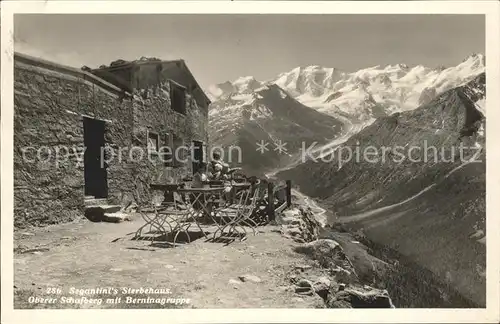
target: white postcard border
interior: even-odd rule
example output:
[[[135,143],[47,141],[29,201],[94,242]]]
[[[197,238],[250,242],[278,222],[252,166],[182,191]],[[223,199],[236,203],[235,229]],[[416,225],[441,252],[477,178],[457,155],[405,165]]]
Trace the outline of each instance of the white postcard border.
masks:
[[[499,248],[500,218],[497,214],[500,209],[500,162],[500,146],[496,141],[500,136],[500,104],[500,26],[499,22],[500,8],[498,1],[327,1],[323,2],[309,1],[165,1],[15,1],[1,3],[1,142],[1,151],[3,155],[1,161],[1,243],[2,323],[78,323],[101,322],[138,323],[154,319],[164,322],[205,323],[257,323],[261,322],[278,323],[331,323],[335,322],[354,323],[378,322],[383,323],[429,323],[446,322],[451,323],[498,322],[500,303]],[[488,132],[486,144],[487,152],[487,309],[374,309],[364,310],[342,309],[250,309],[125,310],[13,310],[13,109],[13,13],[128,13],[141,14],[178,13],[213,14],[217,13],[234,14],[414,14],[486,14],[486,45],[487,71],[486,75]]]

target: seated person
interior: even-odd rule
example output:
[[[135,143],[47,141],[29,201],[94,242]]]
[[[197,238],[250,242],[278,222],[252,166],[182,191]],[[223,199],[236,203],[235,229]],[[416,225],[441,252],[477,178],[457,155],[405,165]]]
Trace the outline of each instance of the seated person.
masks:
[[[202,188],[208,181],[207,167],[206,163],[202,162],[200,162],[199,167],[197,171],[193,176],[192,187],[195,188]]]
[[[232,192],[232,188],[230,180],[229,165],[222,160],[220,154],[215,151],[212,156],[213,158],[211,162],[211,172],[213,180],[222,180],[224,187],[224,195],[227,202],[231,201]]]
[[[218,153],[213,153],[213,159],[211,162],[211,169],[212,178],[215,180],[229,180],[232,178],[234,171],[238,171],[242,169],[238,167],[236,168],[230,168],[228,164],[221,160],[220,154]]]
[[[200,161],[199,167],[192,177],[191,188],[203,188],[208,182],[207,167],[206,163]],[[206,204],[205,197],[203,196],[198,196],[190,193],[189,198],[193,204],[193,208],[197,210],[202,209],[202,204]]]
[[[216,180],[224,180],[226,174],[229,168],[229,165],[222,161],[219,153],[215,152],[212,157],[213,157],[211,164],[212,171],[211,169],[213,179]]]

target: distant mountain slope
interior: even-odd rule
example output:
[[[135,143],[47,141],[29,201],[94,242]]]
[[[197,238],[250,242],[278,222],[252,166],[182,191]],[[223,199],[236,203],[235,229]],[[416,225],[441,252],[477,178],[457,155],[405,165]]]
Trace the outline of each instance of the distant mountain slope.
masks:
[[[265,170],[274,165],[276,167],[294,159],[273,151],[274,146],[265,154],[256,153],[256,142],[263,141],[277,144],[279,140],[287,142],[288,153],[294,154],[302,141],[306,141],[306,146],[315,141],[320,142],[335,138],[341,142],[373,122],[376,118],[382,118],[397,112],[411,110],[422,104],[428,103],[441,93],[471,80],[485,70],[485,57],[475,53],[456,66],[448,68],[439,67],[433,69],[421,66],[409,67],[403,64],[390,65],[385,67],[376,66],[351,73],[343,72],[337,69],[317,66],[299,67],[279,75],[273,79],[262,82],[250,76],[241,77],[232,82],[227,81],[210,87],[205,91],[213,102],[210,108],[209,119],[211,143],[225,147],[238,144],[244,148],[247,169]],[[305,107],[310,107],[323,114],[315,114]],[[287,104],[295,108],[287,109]]]
[[[333,139],[342,132],[343,124],[334,117],[320,113],[296,101],[278,86],[273,84],[268,86],[261,86],[246,94],[228,95],[213,103],[209,115],[209,134],[214,145],[228,148],[232,145],[240,146],[242,153],[242,166],[250,173],[261,172],[291,158],[301,148],[302,142],[326,142]],[[266,151],[261,154],[255,150],[261,141],[269,144]],[[286,152],[274,151],[280,142],[285,144]],[[231,155],[233,162],[235,162],[235,157]]]
[[[346,160],[349,148],[354,154],[358,146],[362,158],[363,149],[370,145],[379,151],[379,155],[371,158],[380,162],[372,163],[352,160],[342,165],[338,158],[341,148],[334,154],[335,160],[325,163],[310,161],[290,171],[289,174],[304,174],[309,180],[312,171],[320,181],[303,186],[305,193],[324,198],[334,198],[338,209],[341,201],[351,211],[359,211],[401,201],[409,192],[396,192],[392,195],[383,194],[384,190],[393,188],[396,180],[406,182],[406,177],[392,178],[391,174],[397,176],[402,171],[418,167],[417,174],[408,172],[408,176],[415,178],[421,174],[426,180],[414,189],[416,194],[423,185],[433,183],[434,178],[429,177],[429,172],[440,169],[441,173],[435,174],[436,180],[444,172],[451,170],[461,163],[457,158],[455,162],[433,162],[434,150],[427,152],[428,162],[413,162],[408,159],[409,154],[401,149],[381,154],[382,147],[405,147],[406,152],[410,147],[417,147],[411,152],[415,159],[424,160],[424,145],[436,147],[438,154],[443,155],[445,159],[450,159],[453,154],[458,154],[458,146],[462,140],[464,146],[484,145],[484,131],[483,116],[476,107],[483,101],[485,90],[485,73],[466,85],[450,90],[418,109],[381,118],[352,137],[343,145]],[[356,179],[370,180],[377,189],[378,194],[374,195],[371,187],[366,186],[360,191],[349,191],[349,186],[354,186]],[[346,190],[353,195],[364,195],[369,193],[372,198],[361,204],[345,195]],[[399,154],[404,154],[405,159],[399,163],[393,163],[391,157],[398,158]],[[377,179],[383,171],[387,173],[388,179]],[[385,155],[385,164],[381,161]],[[345,189],[338,189],[345,184]],[[325,157],[326,161],[331,157]]]
[[[397,250],[435,273],[441,280],[451,283],[465,296],[479,305],[485,305],[485,225],[485,122],[483,113],[485,97],[485,76],[484,72],[465,85],[449,90],[415,110],[395,114],[379,119],[352,137],[337,150],[330,162],[310,161],[292,169],[278,173],[279,177],[290,179],[306,194],[322,199],[325,204],[339,216],[338,221],[356,229],[362,229],[369,239]],[[339,152],[344,151],[343,159],[347,160],[347,148],[361,153],[358,161],[354,158],[339,165]],[[469,163],[470,158],[479,153],[480,162]],[[460,158],[460,144],[469,149],[463,149]],[[368,152],[368,158],[363,158],[363,152]],[[436,162],[434,148],[439,156]],[[388,148],[382,153],[382,147]]]

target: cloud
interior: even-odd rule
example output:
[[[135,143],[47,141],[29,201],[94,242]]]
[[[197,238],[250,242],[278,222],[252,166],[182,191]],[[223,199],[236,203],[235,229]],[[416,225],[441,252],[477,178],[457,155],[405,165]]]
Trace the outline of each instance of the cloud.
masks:
[[[54,62],[60,64],[75,67],[80,67],[84,65],[84,61],[78,53],[70,51],[65,52],[61,51],[60,52],[43,50],[24,41],[20,40],[16,40],[14,44],[14,48],[15,52],[23,53],[24,54],[43,59]]]
[[[14,48],[15,52],[21,53],[46,60],[68,66],[79,68],[85,65],[92,67],[97,67],[103,64],[108,65],[113,61],[120,59],[128,61],[138,59],[143,56],[148,57],[155,57],[164,60],[173,60],[183,58],[179,55],[157,51],[146,51],[142,54],[141,51],[134,50],[138,55],[122,53],[124,55],[115,56],[111,53],[96,52],[92,51],[84,53],[85,56],[75,51],[67,51],[64,46],[49,50],[41,48],[21,39],[15,39]]]

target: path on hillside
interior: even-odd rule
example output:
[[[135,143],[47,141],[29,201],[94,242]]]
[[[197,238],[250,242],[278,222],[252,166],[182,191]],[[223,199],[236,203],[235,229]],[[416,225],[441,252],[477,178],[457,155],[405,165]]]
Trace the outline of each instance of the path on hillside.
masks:
[[[461,164],[453,169],[444,176],[444,178],[440,179],[439,182],[435,182],[430,185],[426,187],[416,194],[398,203],[386,206],[354,215],[350,216],[338,217],[337,222],[342,223],[349,223],[358,221],[375,216],[383,212],[386,212],[405,204],[417,198],[434,187],[441,182],[448,178],[452,174],[457,171],[461,169],[467,165],[476,162],[475,156],[469,160]]]

